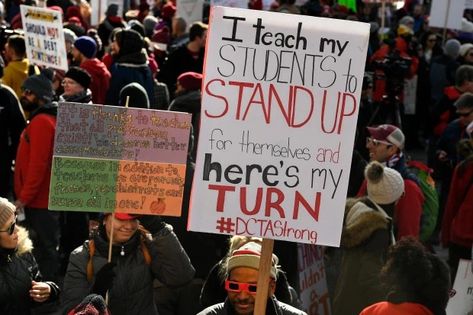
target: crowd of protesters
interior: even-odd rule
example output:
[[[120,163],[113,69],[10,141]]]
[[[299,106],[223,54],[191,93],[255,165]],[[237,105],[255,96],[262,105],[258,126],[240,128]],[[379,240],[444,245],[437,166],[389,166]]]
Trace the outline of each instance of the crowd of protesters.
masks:
[[[38,5],[32,0],[2,0],[0,4],[2,47],[0,98],[0,268],[0,314],[253,314],[262,242],[260,238],[232,237],[229,243],[224,236],[186,231],[190,193],[200,125],[201,89],[209,8],[208,0],[203,7],[204,18],[189,25],[176,14],[176,0],[124,1],[122,16],[117,4],[109,4],[99,25],[90,25],[92,8],[86,0],[47,0],[46,7],[61,12],[69,67],[67,72],[32,65],[27,58],[19,5]],[[333,313],[343,315],[360,314],[444,314],[451,284],[460,259],[472,259],[473,234],[473,11],[465,10],[461,30],[444,30],[429,27],[429,1],[407,0],[400,9],[388,4],[384,12],[378,4],[358,0],[356,12],[332,0],[308,0],[299,5],[293,0],[274,0],[268,9],[272,11],[370,23],[370,35],[340,248],[326,250],[326,262],[337,275],[333,288],[329,285]],[[167,218],[121,214],[97,214],[51,211],[47,208],[58,102],[101,104],[186,112],[193,115],[181,217]],[[297,244],[276,241],[270,273],[267,314],[304,314],[298,297]],[[422,165],[430,180],[435,182],[434,205],[425,189],[424,179],[412,170],[412,165]],[[417,86],[415,104],[405,104],[403,90],[405,80],[415,80]],[[411,149],[424,150],[427,158],[423,163],[412,164],[407,153]],[[440,244],[449,249],[448,266],[436,256],[434,247]],[[248,0],[249,9],[263,10],[263,0]],[[425,237],[424,227],[428,219],[434,224]],[[425,211],[427,202],[437,208],[433,214]],[[111,261],[107,260],[112,236]]]

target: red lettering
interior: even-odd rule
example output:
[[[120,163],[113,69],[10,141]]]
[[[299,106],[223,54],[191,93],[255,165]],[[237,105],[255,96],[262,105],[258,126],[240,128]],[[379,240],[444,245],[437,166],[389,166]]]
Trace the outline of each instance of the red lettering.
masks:
[[[218,185],[209,184],[208,188],[211,190],[217,190],[218,192],[217,202],[216,209],[217,212],[224,212],[225,195],[227,191],[235,191],[235,187],[232,186]]]
[[[325,111],[327,104],[326,100],[327,94],[327,90],[324,90],[322,106],[321,121],[321,127],[323,132],[328,133],[333,133],[335,129],[337,124],[337,120],[339,109],[340,96],[340,92],[336,93],[338,94],[337,99],[337,108],[336,108],[334,121],[332,129],[330,131],[326,131],[325,126]]]
[[[224,96],[212,93],[210,90],[210,85],[214,82],[218,82],[223,86],[225,86],[225,82],[223,80],[219,79],[215,79],[210,81],[209,81],[205,87],[205,89],[206,93],[218,99],[220,99],[224,102],[225,106],[223,110],[220,114],[216,114],[214,115],[210,113],[206,110],[204,111],[206,116],[212,118],[219,118],[223,116],[227,113],[229,108],[229,104],[227,100]]]
[[[314,219],[317,223],[319,218],[320,206],[321,192],[317,192],[315,196],[315,200],[313,209],[310,205],[306,200],[301,194],[300,192],[296,191],[295,193],[294,206],[293,219],[298,219],[299,209],[299,208],[301,204]]]
[[[346,116],[350,116],[354,114],[357,107],[357,103],[355,98],[352,94],[348,93],[344,93],[343,96],[342,110],[341,112],[339,125],[338,130],[338,134],[342,133],[341,132],[343,117]],[[353,107],[351,112],[347,113],[345,113],[346,98],[349,97],[352,99],[353,103]]]
[[[265,210],[265,216],[270,217],[271,215],[271,209],[275,209],[279,214],[281,218],[285,218],[285,215],[284,210],[281,206],[281,204],[284,200],[284,195],[282,191],[276,188],[270,188],[272,187],[268,188],[267,189],[266,199]],[[272,197],[273,193],[278,198],[274,201],[272,201]]]
[[[229,84],[230,85],[239,87],[238,95],[238,99],[236,115],[236,119],[239,120],[240,120],[240,116],[241,106],[243,95],[243,90],[245,87],[249,87],[250,88],[254,86],[254,84],[252,83],[238,82],[234,81],[230,81]]]
[[[256,198],[255,205],[252,210],[248,210],[247,205],[247,189],[246,187],[242,187],[241,189],[240,187],[240,207],[242,212],[247,215],[253,215],[258,213],[260,208],[261,208],[262,198],[263,188],[257,188],[257,193]]]
[[[291,123],[292,127],[298,128],[301,127],[307,123],[310,119],[312,115],[314,108],[314,98],[312,92],[308,89],[304,87],[300,86],[294,86],[293,99],[292,106],[293,110],[291,112],[293,113]],[[305,120],[300,123],[297,124],[295,123],[297,98],[298,93],[296,92],[299,90],[305,91],[310,98],[310,111],[308,115],[306,116]],[[301,103],[304,107],[308,104],[305,102],[300,102],[300,105]]]

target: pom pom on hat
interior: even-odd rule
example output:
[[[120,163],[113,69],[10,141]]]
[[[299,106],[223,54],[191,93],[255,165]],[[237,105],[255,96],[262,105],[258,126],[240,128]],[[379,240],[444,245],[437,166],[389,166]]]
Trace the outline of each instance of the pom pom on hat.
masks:
[[[185,72],[180,75],[177,79],[178,83],[186,90],[191,91],[198,90],[201,88],[202,80],[202,74],[194,72]]]
[[[0,197],[0,227],[3,227],[14,214],[16,210],[16,209],[15,205],[14,205],[5,198]]]
[[[89,73],[86,71],[78,67],[72,67],[66,72],[65,77],[69,78],[73,80],[79,84],[85,89],[88,89],[91,81],[91,77]]]
[[[384,205],[393,203],[399,199],[404,193],[404,181],[399,172],[391,168],[385,167],[377,161],[374,161],[369,163],[365,169],[365,177],[367,181],[367,187],[368,197],[377,204]]]
[[[96,53],[97,47],[96,42],[91,37],[87,36],[80,36],[74,43],[74,47],[80,51],[86,58],[90,59],[94,57]]]
[[[232,252],[231,256],[227,259],[227,270],[229,274],[233,268],[244,267],[259,270],[259,265],[261,253],[261,244],[254,242],[249,242],[244,244],[240,247]],[[278,260],[277,256],[273,254],[272,257],[272,264],[270,272],[272,278],[277,280],[277,270]]]

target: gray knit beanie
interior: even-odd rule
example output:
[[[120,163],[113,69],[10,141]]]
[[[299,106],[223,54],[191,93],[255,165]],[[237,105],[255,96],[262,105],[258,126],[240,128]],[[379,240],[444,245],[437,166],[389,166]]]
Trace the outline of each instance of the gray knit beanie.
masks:
[[[457,59],[459,57],[461,44],[458,40],[454,39],[448,39],[450,40],[446,41],[444,48],[444,52],[445,54],[453,59]]]
[[[52,82],[52,78],[54,73],[49,69],[45,69],[38,75],[34,75],[29,77],[23,82],[22,89],[31,91],[34,94],[39,98],[47,102],[51,102],[54,96],[54,92]]]
[[[385,167],[377,161],[374,161],[369,163],[365,169],[365,177],[367,181],[367,190],[369,198],[378,204],[383,205],[394,203],[396,201],[404,194],[404,181],[400,173],[393,169],[388,167]]]
[[[15,212],[16,208],[13,204],[6,199],[1,197],[0,198],[0,227],[2,227],[5,225]]]

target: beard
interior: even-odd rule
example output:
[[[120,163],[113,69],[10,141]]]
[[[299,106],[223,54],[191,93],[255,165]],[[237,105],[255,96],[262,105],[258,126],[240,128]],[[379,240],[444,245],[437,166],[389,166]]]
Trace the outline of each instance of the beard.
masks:
[[[29,111],[30,112],[38,108],[38,104],[36,102],[32,102],[27,99],[28,98],[24,97],[25,96],[21,97],[20,102],[22,106],[25,111]]]

